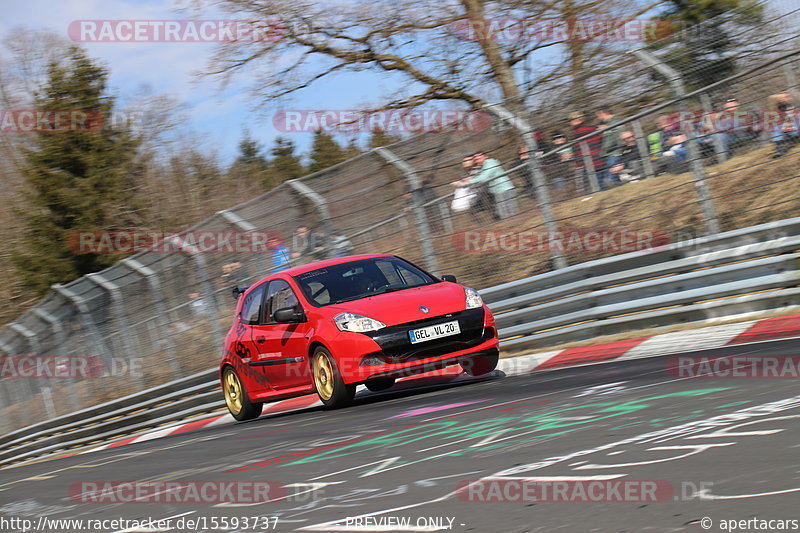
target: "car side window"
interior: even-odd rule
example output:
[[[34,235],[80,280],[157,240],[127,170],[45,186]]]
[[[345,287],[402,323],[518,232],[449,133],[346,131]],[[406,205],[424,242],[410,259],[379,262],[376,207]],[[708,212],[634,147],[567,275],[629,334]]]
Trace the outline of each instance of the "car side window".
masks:
[[[270,282],[269,289],[267,293],[265,323],[272,323],[272,314],[279,309],[289,307],[293,308],[299,305],[299,301],[291,287],[285,280],[279,279]]]
[[[248,324],[257,324],[261,313],[264,291],[267,284],[261,284],[248,293],[243,303],[241,314],[241,322]]]

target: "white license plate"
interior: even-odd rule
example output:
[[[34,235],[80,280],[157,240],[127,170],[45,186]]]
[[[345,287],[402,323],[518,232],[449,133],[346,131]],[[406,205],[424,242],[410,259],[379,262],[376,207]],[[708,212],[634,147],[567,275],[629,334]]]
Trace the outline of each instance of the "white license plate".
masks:
[[[458,321],[454,321],[409,331],[410,340],[412,344],[428,341],[448,336],[460,334],[459,324]]]

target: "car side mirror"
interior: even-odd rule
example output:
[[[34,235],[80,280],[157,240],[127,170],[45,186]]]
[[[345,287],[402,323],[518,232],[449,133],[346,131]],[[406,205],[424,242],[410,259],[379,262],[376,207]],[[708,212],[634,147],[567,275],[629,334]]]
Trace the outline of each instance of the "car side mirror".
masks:
[[[297,323],[305,321],[305,316],[302,311],[298,311],[292,307],[287,307],[285,308],[280,308],[273,312],[272,317],[273,321],[277,323]]]
[[[231,293],[234,299],[238,299],[250,286],[249,285],[243,287],[235,286],[232,288]]]
[[[457,283],[456,279],[457,278],[453,275],[446,274],[441,276],[441,280],[444,281],[455,283]]]

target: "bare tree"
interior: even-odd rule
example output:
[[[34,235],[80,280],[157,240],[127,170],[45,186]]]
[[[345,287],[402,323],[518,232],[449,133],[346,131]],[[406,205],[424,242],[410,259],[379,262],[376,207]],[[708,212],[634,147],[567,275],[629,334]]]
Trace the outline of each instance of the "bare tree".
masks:
[[[505,101],[512,107],[521,108],[530,89],[544,83],[564,82],[571,91],[587,94],[585,73],[601,65],[619,65],[620,49],[605,42],[590,42],[572,38],[539,40],[520,32],[518,21],[560,20],[572,25],[579,19],[628,20],[642,16],[665,0],[625,2],[621,0],[500,0],[453,0],[441,2],[386,1],[325,3],[291,0],[222,0],[216,4],[236,20],[259,21],[282,21],[284,31],[276,39],[259,42],[230,42],[220,46],[206,74],[218,76],[227,81],[235,74],[247,72],[255,81],[252,87],[259,103],[272,103],[341,73],[371,70],[385,73],[393,88],[381,108],[413,107],[437,100],[458,100],[476,109],[497,101]],[[524,83],[519,80],[525,67],[536,72]]]

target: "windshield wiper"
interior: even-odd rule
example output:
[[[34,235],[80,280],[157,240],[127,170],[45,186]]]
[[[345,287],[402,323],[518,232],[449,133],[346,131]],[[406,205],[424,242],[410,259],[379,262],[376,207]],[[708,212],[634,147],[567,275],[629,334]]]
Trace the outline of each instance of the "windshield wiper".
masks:
[[[355,300],[367,297],[370,294],[361,294],[347,298],[343,298],[335,301],[328,305],[333,305],[346,302]]]
[[[411,287],[393,287],[385,286],[380,290],[372,293],[371,295],[375,295],[387,293],[406,289]]]
[[[394,287],[384,286],[382,289],[374,292],[366,293],[346,298],[344,298],[334,301],[331,305],[342,303],[359,299],[370,297],[377,295],[398,291],[410,288],[414,288],[405,286],[401,287]]]

